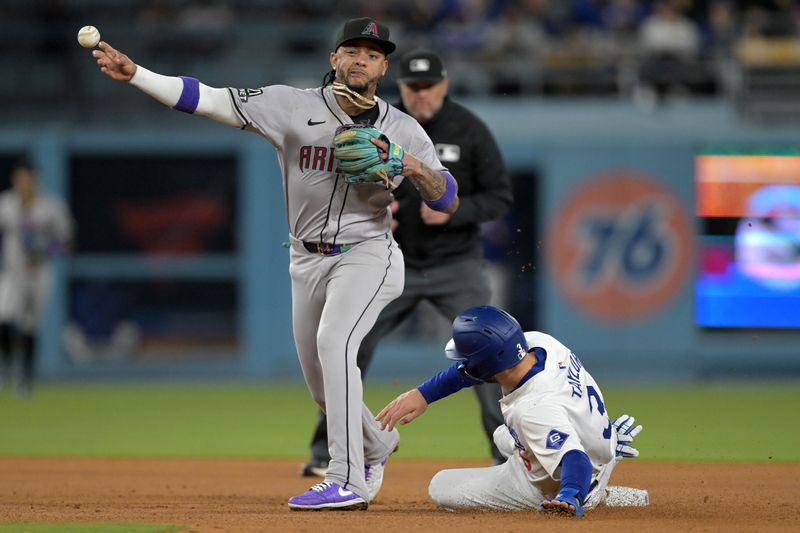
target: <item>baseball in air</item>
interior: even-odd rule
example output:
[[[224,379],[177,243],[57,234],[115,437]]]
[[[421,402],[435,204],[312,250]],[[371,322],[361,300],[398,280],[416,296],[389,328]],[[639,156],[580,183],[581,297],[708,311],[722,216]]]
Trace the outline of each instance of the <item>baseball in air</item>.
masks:
[[[77,39],[80,45],[85,48],[93,48],[99,43],[100,39],[100,34],[97,28],[93,26],[84,26],[78,31]]]

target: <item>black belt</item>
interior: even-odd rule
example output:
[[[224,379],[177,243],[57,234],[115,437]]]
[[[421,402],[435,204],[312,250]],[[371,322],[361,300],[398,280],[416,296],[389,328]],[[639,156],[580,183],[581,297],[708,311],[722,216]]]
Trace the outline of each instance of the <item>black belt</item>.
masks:
[[[310,252],[319,254],[325,256],[334,256],[348,251],[354,244],[340,244],[320,243],[303,241],[304,247]]]

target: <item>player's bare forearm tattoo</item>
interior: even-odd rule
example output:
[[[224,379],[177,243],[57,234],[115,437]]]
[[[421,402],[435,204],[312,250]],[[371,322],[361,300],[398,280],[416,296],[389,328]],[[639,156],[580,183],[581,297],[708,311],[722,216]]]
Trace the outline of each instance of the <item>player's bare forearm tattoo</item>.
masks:
[[[424,200],[435,200],[439,198],[444,194],[446,187],[446,182],[445,178],[440,172],[432,170],[423,164],[420,164],[420,168],[407,176],[419,192]]]
[[[405,175],[419,191],[426,205],[433,210],[449,214],[453,214],[459,208],[459,199],[457,193],[457,183],[450,173],[446,171],[442,172],[434,171],[417,160],[417,164],[410,168]]]

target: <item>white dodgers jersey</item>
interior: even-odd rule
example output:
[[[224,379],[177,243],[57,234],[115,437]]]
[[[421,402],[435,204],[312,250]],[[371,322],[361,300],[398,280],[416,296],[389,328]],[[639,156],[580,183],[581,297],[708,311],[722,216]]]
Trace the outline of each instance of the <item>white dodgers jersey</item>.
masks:
[[[558,489],[560,477],[560,463],[564,455],[571,450],[580,450],[586,453],[593,465],[593,481],[603,466],[611,462],[615,457],[616,435],[606,410],[602,394],[597,384],[574,353],[550,335],[535,331],[524,333],[530,349],[537,348],[538,356],[545,359],[544,368],[517,389],[505,396],[501,401],[501,408],[531,482],[538,486],[545,495],[554,496]]]

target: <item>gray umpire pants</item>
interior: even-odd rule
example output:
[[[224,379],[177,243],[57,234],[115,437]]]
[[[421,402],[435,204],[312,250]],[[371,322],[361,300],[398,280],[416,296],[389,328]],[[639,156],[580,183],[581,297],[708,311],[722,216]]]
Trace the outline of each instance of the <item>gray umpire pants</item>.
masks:
[[[358,351],[357,363],[363,378],[366,374],[378,342],[404,322],[422,302],[427,300],[450,321],[467,308],[488,304],[491,296],[485,261],[481,259],[467,259],[425,269],[406,268],[403,293],[384,308],[372,329],[363,340]],[[505,460],[495,445],[493,439],[494,430],[504,422],[499,404],[502,394],[498,384],[486,383],[473,387],[480,403],[482,425],[488,441],[492,458],[499,463]],[[326,419],[324,413],[320,413],[320,418],[312,438],[311,449],[313,459],[317,461],[328,460],[328,441],[326,431]]]

